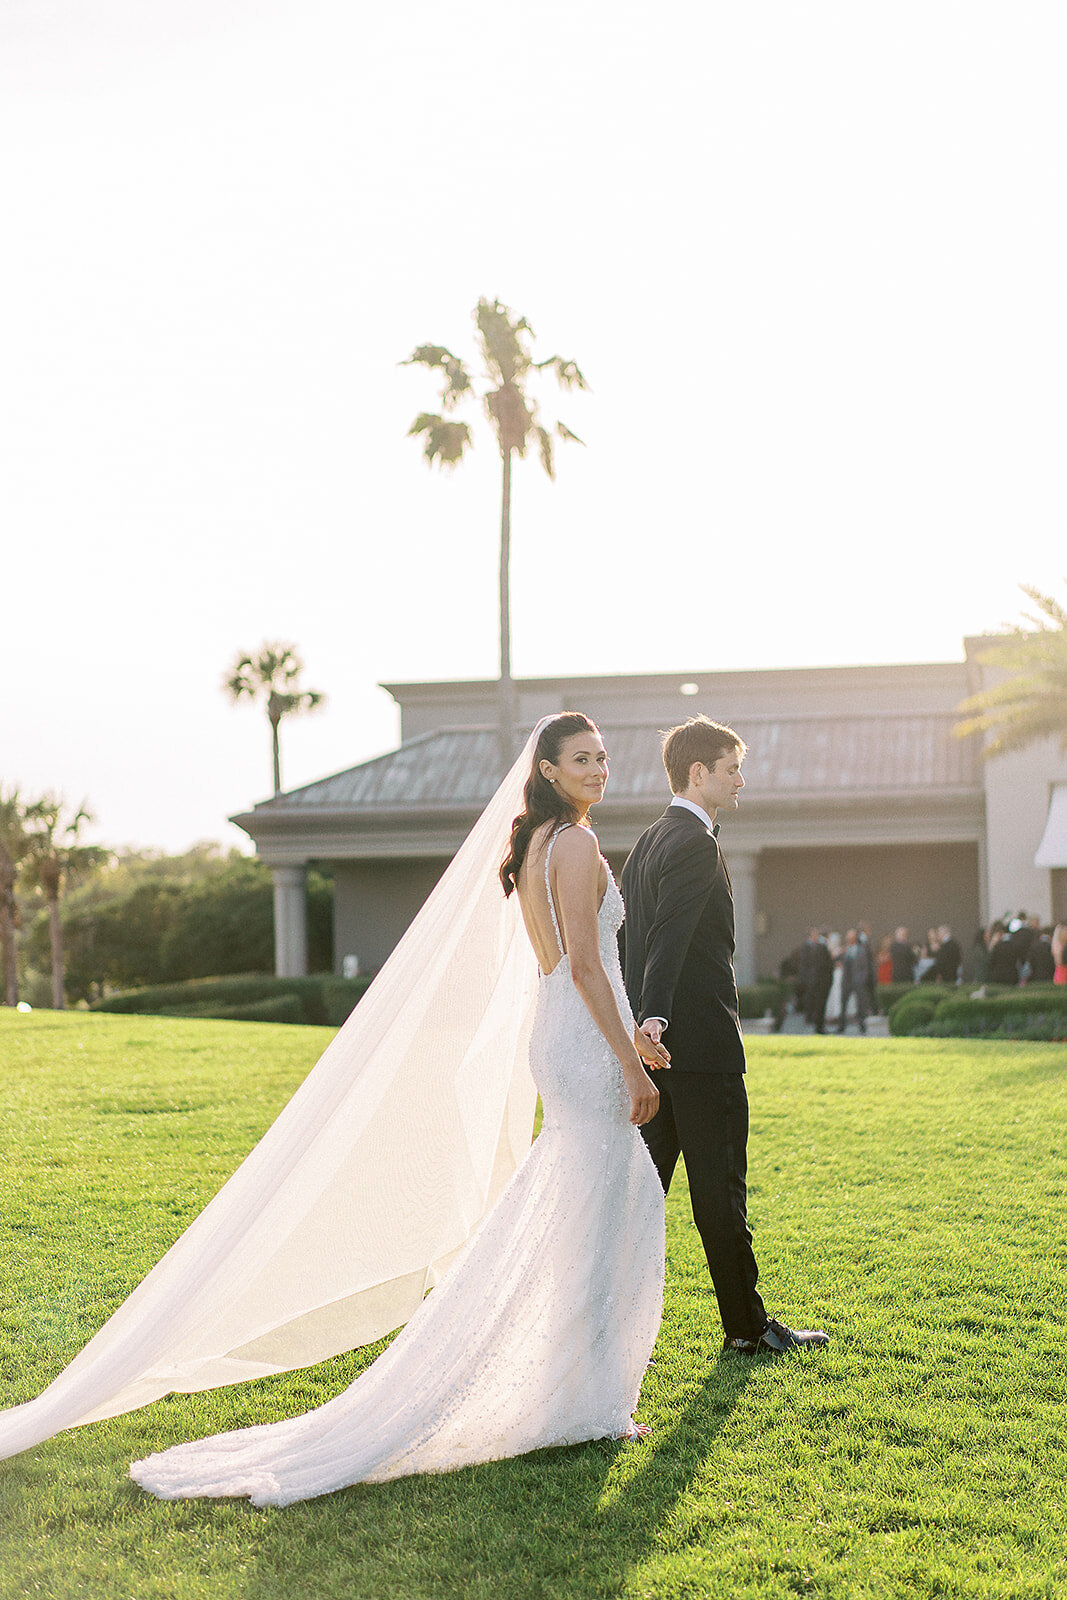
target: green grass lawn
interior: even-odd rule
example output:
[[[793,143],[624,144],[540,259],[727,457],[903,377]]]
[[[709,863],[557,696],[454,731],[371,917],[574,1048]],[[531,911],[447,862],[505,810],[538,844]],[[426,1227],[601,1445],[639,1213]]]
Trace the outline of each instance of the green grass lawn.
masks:
[[[680,1174],[670,1200],[666,1316],[638,1415],[656,1430],[646,1446],[599,1443],[427,1478],[364,1486],[283,1510],[255,1510],[244,1502],[156,1503],[127,1480],[128,1461],[186,1437],[292,1414],[332,1396],[373,1356],[365,1350],[298,1374],[155,1404],[135,1414],[74,1431],[0,1465],[0,1595],[132,1600],[373,1600],[586,1597],[978,1596],[1067,1597],[1067,1062],[1062,1045],[759,1037],[751,1042],[750,1208],[768,1307],[785,1321],[832,1330],[829,1350],[779,1362],[720,1357],[717,1317]],[[314,1062],[330,1033],[270,1025],[0,1011],[0,1404],[32,1397],[67,1362],[219,1186]]]

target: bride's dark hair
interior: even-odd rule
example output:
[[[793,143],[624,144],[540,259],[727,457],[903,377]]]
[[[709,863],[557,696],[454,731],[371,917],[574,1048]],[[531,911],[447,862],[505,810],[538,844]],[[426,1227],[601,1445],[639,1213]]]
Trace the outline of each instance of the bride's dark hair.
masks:
[[[541,731],[534,750],[530,773],[523,792],[523,809],[513,821],[508,851],[501,866],[499,874],[506,898],[517,888],[518,875],[534,832],[546,822],[577,822],[578,813],[568,800],[558,792],[540,770],[540,763],[545,760],[558,765],[563,742],[579,732],[598,733],[596,725],[584,714],[567,711],[552,719]]]

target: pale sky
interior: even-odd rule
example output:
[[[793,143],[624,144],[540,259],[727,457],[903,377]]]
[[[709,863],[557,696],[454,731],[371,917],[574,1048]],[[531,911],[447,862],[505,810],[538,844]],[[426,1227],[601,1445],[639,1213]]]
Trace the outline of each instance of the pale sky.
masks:
[[[1058,0],[656,4],[417,0],[374,7],[348,0],[0,0],[0,285],[0,628],[7,668],[0,712],[0,782],[89,800],[102,841],[181,849],[198,838],[245,841],[225,818],[270,793],[269,738],[262,710],[230,707],[219,687],[234,654],[273,637],[296,642],[328,706],[284,729],[283,780],[294,787],[393,746],[397,712],[378,682],[495,674],[499,458],[480,418],[474,455],[450,477],[427,470],[406,427],[437,400],[432,374],[398,365],[418,342],[441,342],[473,360],[471,310],[479,296],[498,297],[531,320],[539,354],[574,357],[593,386],[586,396],[543,389],[543,408],[587,441],[562,448],[554,487],[531,459],[515,473],[514,666],[519,676],[960,659],[963,635],[997,628],[1024,608],[1020,582],[1063,593],[1067,341],[1064,77],[1067,11]]]

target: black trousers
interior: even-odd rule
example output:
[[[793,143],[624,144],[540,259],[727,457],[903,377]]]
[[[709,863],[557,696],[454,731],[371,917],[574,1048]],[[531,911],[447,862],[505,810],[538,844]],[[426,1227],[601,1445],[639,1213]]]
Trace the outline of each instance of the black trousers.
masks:
[[[814,1028],[816,1032],[821,1033],[825,1032],[825,1013],[831,988],[833,982],[827,982],[807,990],[805,997],[805,1018]]]
[[[695,1222],[703,1244],[726,1337],[757,1338],[767,1323],[767,1314],[757,1289],[758,1271],[748,1225],[746,1183],[749,1116],[744,1074],[693,1072],[674,1068],[654,1074],[661,1101],[657,1115],[641,1128],[666,1196],[680,1152],[684,1157]]]

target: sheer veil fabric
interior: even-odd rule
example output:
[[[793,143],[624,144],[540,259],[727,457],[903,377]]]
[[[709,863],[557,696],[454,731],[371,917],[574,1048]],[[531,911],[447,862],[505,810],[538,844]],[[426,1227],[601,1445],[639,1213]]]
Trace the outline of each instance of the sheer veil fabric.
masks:
[[[576,989],[562,946],[560,962],[540,982],[528,1055],[545,1112],[540,1132],[489,1214],[431,1295],[425,1297],[385,1351],[340,1394],[299,1416],[175,1444],[130,1465],[133,1481],[158,1498],[247,1497],[257,1506],[283,1506],[349,1487],[419,1473],[437,1473],[547,1448],[627,1435],[661,1319],[664,1268],[664,1209],[661,1185],[641,1133],[630,1121],[631,1105],[618,1060]],[[630,1019],[616,941],[623,916],[622,898],[611,878],[596,918],[601,959],[623,1018]]]
[[[38,1398],[0,1414],[0,1459],[24,1450],[65,1429],[133,1410],[170,1392],[195,1392],[309,1365],[376,1339],[405,1322],[474,1232],[530,1147],[536,1096],[527,1056],[538,972],[514,895],[505,901],[497,875],[538,736],[543,719],[400,944],[293,1098],[228,1182],[84,1349]]]

